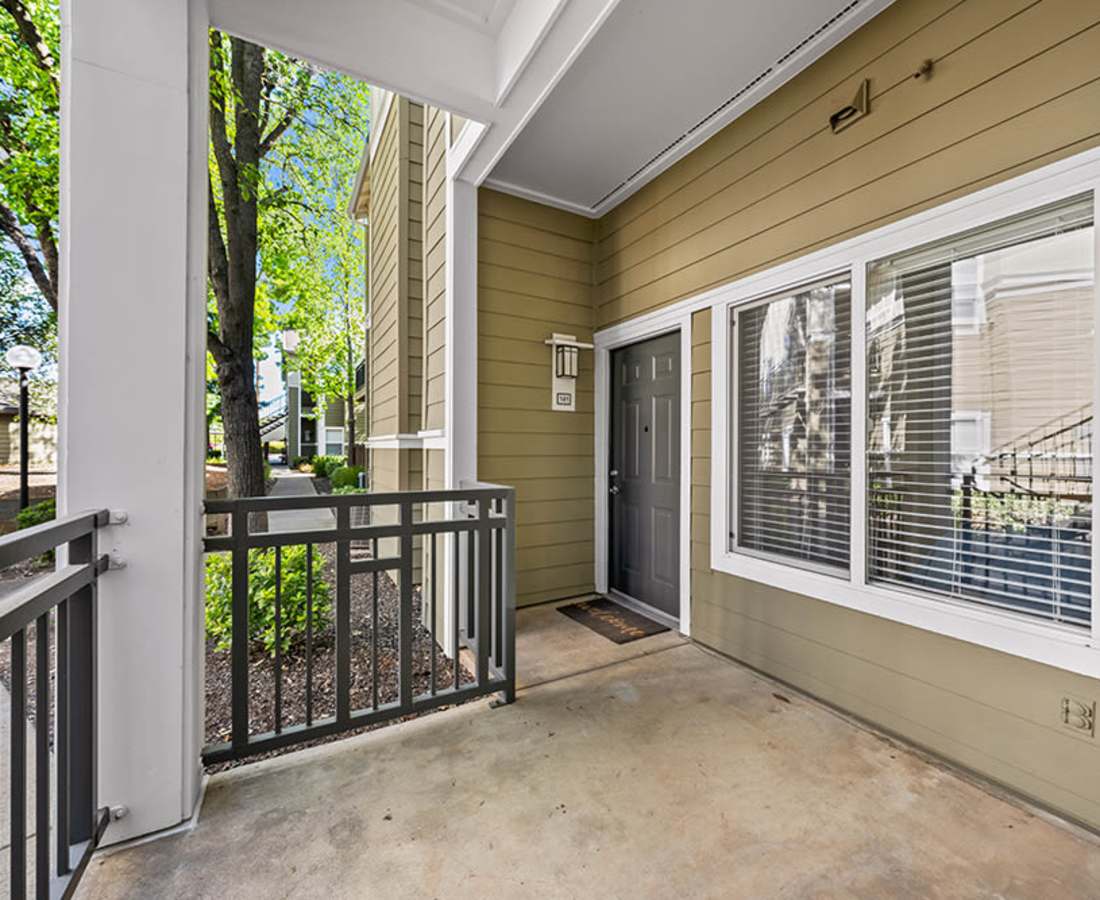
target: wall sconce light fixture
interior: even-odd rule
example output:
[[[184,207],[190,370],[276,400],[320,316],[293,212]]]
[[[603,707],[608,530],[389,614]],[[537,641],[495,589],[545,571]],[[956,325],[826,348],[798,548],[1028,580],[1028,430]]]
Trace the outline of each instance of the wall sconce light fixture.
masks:
[[[551,407],[553,411],[576,411],[576,380],[579,375],[579,350],[594,348],[592,343],[577,342],[575,335],[554,333],[545,343],[551,347],[552,383],[552,403]]]

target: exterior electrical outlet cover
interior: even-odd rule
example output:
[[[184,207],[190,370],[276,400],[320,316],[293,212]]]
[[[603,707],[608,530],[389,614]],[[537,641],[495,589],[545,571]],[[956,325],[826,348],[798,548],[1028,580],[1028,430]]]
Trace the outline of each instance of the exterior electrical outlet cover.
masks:
[[[1093,738],[1096,733],[1096,702],[1085,700],[1070,696],[1063,696],[1061,703],[1061,721],[1064,726],[1078,735]]]

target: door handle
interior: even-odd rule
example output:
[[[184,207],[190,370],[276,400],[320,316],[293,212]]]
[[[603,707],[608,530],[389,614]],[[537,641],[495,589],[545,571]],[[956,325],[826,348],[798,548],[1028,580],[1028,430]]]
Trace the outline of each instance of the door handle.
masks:
[[[617,485],[614,484],[609,487],[609,493],[612,495],[619,495],[621,488]]]

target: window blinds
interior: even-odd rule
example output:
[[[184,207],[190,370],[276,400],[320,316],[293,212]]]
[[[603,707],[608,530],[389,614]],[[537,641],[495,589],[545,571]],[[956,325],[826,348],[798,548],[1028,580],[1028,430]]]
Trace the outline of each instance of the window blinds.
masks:
[[[734,465],[738,512],[734,540],[739,549],[796,559],[812,566],[846,570],[849,561],[850,421],[850,283],[847,277],[809,286],[733,311],[733,346],[738,348],[733,392],[737,430]]]
[[[1094,246],[1091,194],[1059,203],[871,264],[868,269],[866,310],[868,419],[867,448],[868,578],[1078,626],[1090,622],[1094,336]]]

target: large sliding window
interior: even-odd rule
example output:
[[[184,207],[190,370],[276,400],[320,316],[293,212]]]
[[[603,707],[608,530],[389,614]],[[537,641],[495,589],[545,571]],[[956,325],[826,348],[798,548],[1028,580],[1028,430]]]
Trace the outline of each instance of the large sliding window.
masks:
[[[1022,612],[1065,623],[1088,624],[1090,615],[1094,348],[1094,311],[1092,197],[1088,195],[870,263],[866,298],[868,573],[871,580]]]
[[[954,204],[720,289],[709,302],[725,328],[714,331],[712,565],[714,569],[983,643],[1029,655],[1043,641],[1033,657],[1062,666],[1064,654],[1087,648],[1067,666],[1100,672],[1100,625],[1094,623],[1093,558],[1094,397],[1098,375],[1095,185],[1100,183],[1100,153],[1083,181],[1064,180],[1059,192],[1027,191],[1036,198],[1029,210],[1018,195]]]
[[[850,348],[851,292],[848,276],[799,288],[734,311],[732,322],[734,344],[737,348],[736,388],[738,519],[734,537],[740,549],[790,558],[809,565],[846,571],[849,561],[849,511],[851,408]]]

